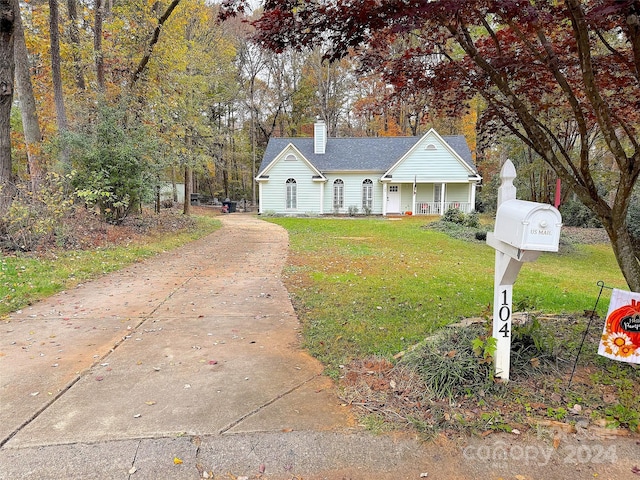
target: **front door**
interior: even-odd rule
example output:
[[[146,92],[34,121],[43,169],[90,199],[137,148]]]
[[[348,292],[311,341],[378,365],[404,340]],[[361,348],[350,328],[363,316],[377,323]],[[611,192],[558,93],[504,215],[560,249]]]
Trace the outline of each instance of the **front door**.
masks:
[[[389,185],[388,189],[387,198],[387,212],[392,213],[400,213],[400,185]]]

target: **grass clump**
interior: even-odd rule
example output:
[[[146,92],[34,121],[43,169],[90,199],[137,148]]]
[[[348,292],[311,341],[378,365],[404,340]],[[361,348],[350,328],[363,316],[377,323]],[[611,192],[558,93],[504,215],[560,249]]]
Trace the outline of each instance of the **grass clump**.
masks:
[[[450,400],[461,395],[465,395],[478,390],[488,390],[494,385],[493,378],[492,366],[476,354],[473,347],[473,343],[483,332],[483,328],[473,327],[469,328],[444,328],[422,342],[402,359],[402,364],[409,366],[419,374],[435,399],[446,399]]]

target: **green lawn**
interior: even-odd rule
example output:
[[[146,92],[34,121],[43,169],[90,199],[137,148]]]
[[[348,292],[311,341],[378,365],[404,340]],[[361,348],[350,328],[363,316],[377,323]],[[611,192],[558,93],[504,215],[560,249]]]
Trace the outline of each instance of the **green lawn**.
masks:
[[[487,316],[493,295],[494,250],[482,242],[473,242],[454,239],[442,233],[423,228],[427,220],[415,217],[398,220],[375,218],[358,219],[269,218],[289,231],[291,248],[289,263],[285,270],[286,283],[304,327],[306,345],[334,374],[338,365],[351,359],[372,354],[390,356],[418,342],[438,328],[466,317]],[[567,254],[545,253],[536,262],[524,264],[514,288],[513,306],[546,313],[574,313],[592,309],[599,290],[597,283],[601,279],[610,287],[627,288],[610,247],[606,245],[574,245]],[[602,314],[606,311],[609,291],[605,291],[599,307]]]

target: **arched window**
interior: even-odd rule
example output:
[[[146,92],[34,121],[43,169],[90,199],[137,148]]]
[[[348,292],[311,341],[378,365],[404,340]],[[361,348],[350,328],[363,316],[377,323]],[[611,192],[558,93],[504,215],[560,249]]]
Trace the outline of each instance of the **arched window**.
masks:
[[[288,154],[285,158],[285,161],[289,162],[298,160],[297,159],[296,156],[292,154]]]
[[[427,146],[426,144],[425,150],[437,150],[437,148],[435,144],[428,144]]]
[[[297,209],[297,183],[295,179],[289,178],[286,182],[286,209]]]
[[[333,184],[333,207],[335,211],[344,207],[344,182],[340,179],[336,179]]]
[[[370,179],[365,179],[362,184],[362,207],[364,211],[373,209],[373,181]]]

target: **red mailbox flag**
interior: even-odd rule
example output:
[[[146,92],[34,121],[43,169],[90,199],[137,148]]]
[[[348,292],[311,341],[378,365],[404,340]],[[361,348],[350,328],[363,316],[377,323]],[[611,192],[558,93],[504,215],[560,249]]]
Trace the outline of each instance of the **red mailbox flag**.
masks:
[[[640,364],[640,293],[631,292],[613,289],[609,308],[598,351],[600,355],[616,360],[631,363]]]

